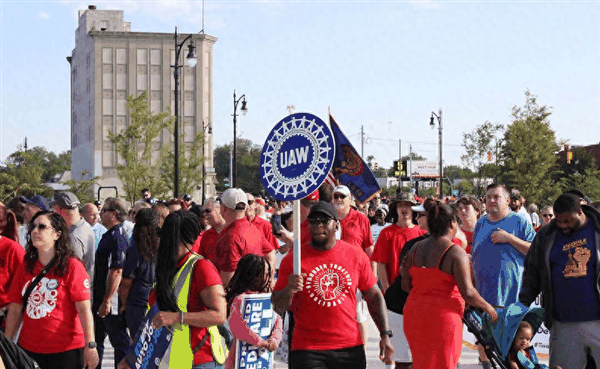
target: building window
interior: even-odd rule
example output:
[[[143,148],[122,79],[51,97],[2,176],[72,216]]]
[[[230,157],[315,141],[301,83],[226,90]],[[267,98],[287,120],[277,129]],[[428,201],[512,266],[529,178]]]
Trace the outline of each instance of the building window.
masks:
[[[88,78],[87,81],[86,92],[88,92],[89,94],[90,90],[90,78]]]
[[[137,77],[137,90],[144,91],[148,89],[147,76],[146,74],[138,74]]]
[[[113,115],[113,99],[103,99],[103,115]]]
[[[103,89],[113,89],[113,74],[111,73],[104,73],[103,76]]]
[[[151,100],[151,111],[154,113],[159,113],[161,110],[161,100]]]
[[[151,77],[151,90],[154,91],[160,91],[161,89],[161,78],[160,74],[152,74]]]
[[[111,48],[103,48],[102,51],[102,62],[105,64],[112,64],[112,53],[113,49]]]
[[[86,59],[86,67],[90,67],[90,62],[91,56],[90,58],[90,53],[88,53]]]
[[[161,50],[159,49],[153,49],[151,50],[150,61],[151,65],[160,65],[161,63]]]
[[[193,73],[189,73],[184,76],[184,90],[187,91],[194,91],[195,85],[195,80],[194,75]]]
[[[117,115],[125,115],[127,114],[126,103],[128,101],[121,99],[117,99],[117,108],[116,106],[117,111]]]
[[[127,60],[126,49],[121,48],[117,48],[116,51],[116,63],[119,64],[126,64]]]
[[[193,100],[186,100],[188,101],[184,101],[184,115],[187,116],[194,116],[195,114],[195,105]]]
[[[117,90],[126,90],[127,88],[127,79],[126,74],[122,74],[118,73],[117,76],[117,83],[116,81],[117,86]]]
[[[149,50],[145,49],[137,49],[137,64],[140,65],[147,65],[148,61],[147,52]]]

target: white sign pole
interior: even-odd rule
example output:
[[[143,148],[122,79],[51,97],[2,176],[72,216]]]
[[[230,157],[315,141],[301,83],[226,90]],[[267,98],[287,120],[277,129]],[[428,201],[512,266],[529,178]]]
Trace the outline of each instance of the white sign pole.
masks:
[[[301,236],[300,238],[301,233],[300,210],[300,200],[294,200],[293,203],[293,273],[299,275],[301,274]]]

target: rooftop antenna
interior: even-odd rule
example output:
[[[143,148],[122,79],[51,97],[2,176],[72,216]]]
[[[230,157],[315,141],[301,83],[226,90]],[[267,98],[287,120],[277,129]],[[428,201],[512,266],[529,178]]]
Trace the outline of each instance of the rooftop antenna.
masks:
[[[204,0],[202,2],[202,30],[199,32],[202,34],[204,34],[204,20],[205,8],[205,4]]]
[[[392,123],[391,118],[391,105],[392,105],[390,101],[389,106],[389,114],[388,118],[389,118],[388,122],[389,126],[388,128],[391,132]]]

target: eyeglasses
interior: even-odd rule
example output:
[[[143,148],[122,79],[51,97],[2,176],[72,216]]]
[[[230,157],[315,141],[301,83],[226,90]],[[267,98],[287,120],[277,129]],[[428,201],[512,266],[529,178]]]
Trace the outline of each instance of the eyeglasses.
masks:
[[[345,199],[346,197],[346,195],[340,194],[334,194],[334,199]]]
[[[37,228],[41,231],[43,231],[47,229],[51,229],[52,227],[43,223],[37,223],[39,224],[32,223],[29,227],[30,232],[31,232]]]
[[[332,219],[328,217],[326,218],[309,218],[308,221],[309,225],[317,225],[315,226],[326,225]]]
[[[554,217],[554,214],[542,214],[543,217],[550,217],[550,218]]]
[[[106,212],[109,211],[116,211],[113,209],[102,208],[100,211],[101,214]]]

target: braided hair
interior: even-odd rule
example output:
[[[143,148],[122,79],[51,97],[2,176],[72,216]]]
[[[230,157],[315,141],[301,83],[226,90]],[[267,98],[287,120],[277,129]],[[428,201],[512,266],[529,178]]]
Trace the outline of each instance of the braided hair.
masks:
[[[229,309],[235,297],[247,291],[270,292],[270,286],[271,266],[264,257],[253,254],[248,254],[240,259],[234,274],[226,288],[226,301]]]

